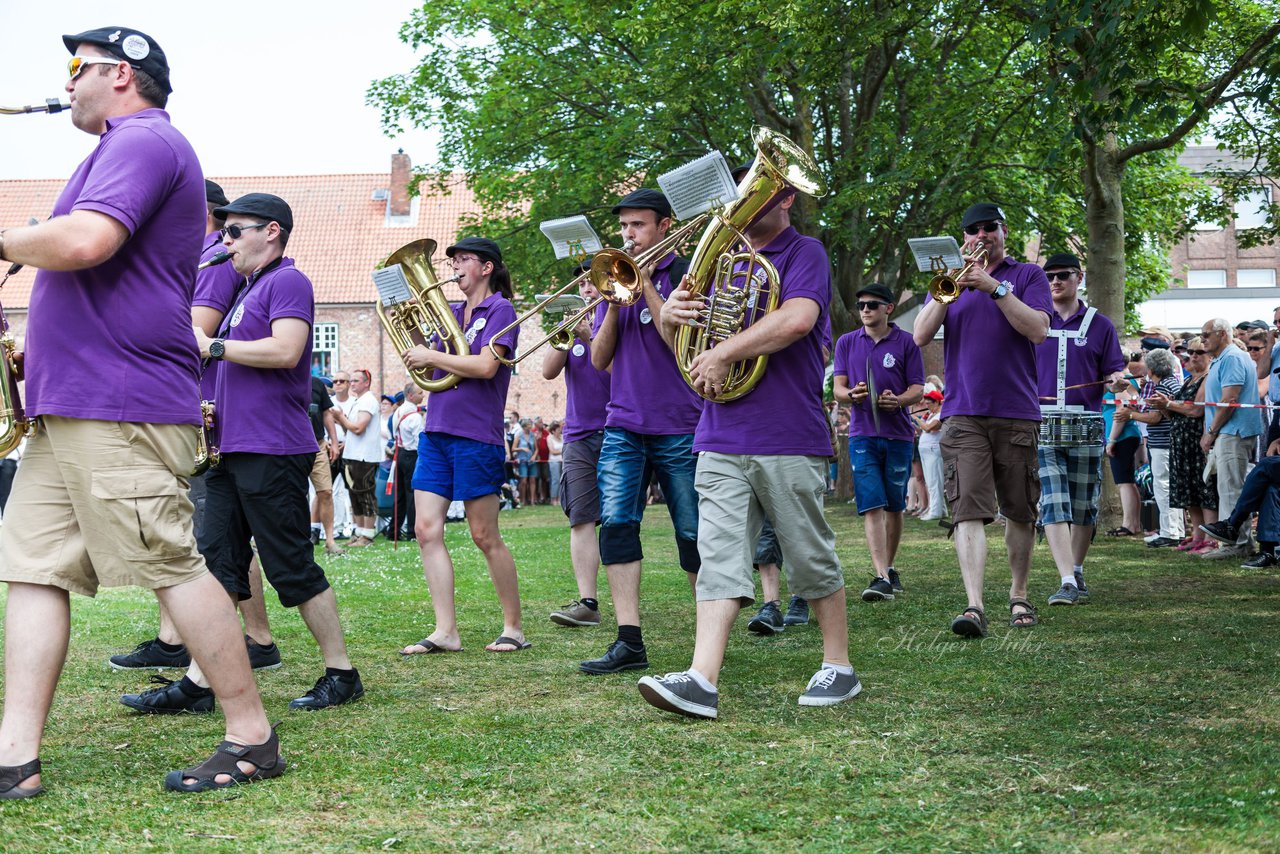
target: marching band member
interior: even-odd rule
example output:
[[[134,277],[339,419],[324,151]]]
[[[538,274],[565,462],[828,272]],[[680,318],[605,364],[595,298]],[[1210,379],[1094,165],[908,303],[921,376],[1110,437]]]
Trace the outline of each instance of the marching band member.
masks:
[[[1049,257],[1043,268],[1049,283],[1053,307],[1048,335],[1037,347],[1038,393],[1042,401],[1058,400],[1059,387],[1080,386],[1065,390],[1065,403],[1101,417],[1103,382],[1123,389],[1125,360],[1113,322],[1077,297],[1083,276],[1079,259],[1071,253],[1058,253]],[[1041,490],[1039,517],[1062,584],[1048,599],[1049,605],[1071,605],[1089,600],[1083,572],[1085,559],[1094,536],[1102,478],[1103,444],[1065,447],[1037,447]]]
[[[643,299],[625,308],[608,302],[591,346],[592,365],[611,372],[611,390],[598,470],[601,506],[600,557],[605,567],[618,626],[617,638],[600,658],[580,663],[582,673],[605,674],[648,667],[647,652],[640,629],[639,594],[643,553],[640,540],[640,528],[651,471],[657,474],[674,527],[680,565],[693,585],[699,568],[697,496],[694,487],[693,435],[703,403],[684,381],[656,326],[665,301],[680,281],[689,264],[671,252],[658,261],[644,280]],[[636,256],[661,242],[671,225],[671,206],[660,192],[642,188],[627,195],[614,207],[624,241],[633,241],[632,254]]]
[[[255,686],[234,608],[196,548],[186,479],[193,465],[200,414],[197,395],[199,357],[191,333],[192,282],[207,214],[201,169],[194,151],[163,110],[171,90],[167,57],[154,39],[133,29],[108,27],[62,37],[70,53],[71,120],[75,127],[101,139],[61,192],[48,222],[0,232],[0,259],[40,268],[33,286],[26,335],[26,414],[42,419],[16,477],[0,542],[0,580],[8,581],[4,715],[0,727],[0,799],[28,798],[41,793],[40,743],[70,638],[70,592],[93,596],[100,586],[135,585],[154,590],[223,701],[227,738],[211,758],[196,768],[170,773],[167,788],[194,791],[279,776],[286,767]],[[66,378],[93,376],[113,393],[87,399],[79,385]]]
[[[566,411],[563,428],[562,471],[559,487],[560,503],[570,523],[570,558],[578,590],[578,599],[550,614],[551,622],[566,626],[597,626],[600,622],[597,588],[600,552],[595,530],[600,521],[600,498],[597,475],[611,385],[611,374],[592,365],[592,322],[584,317],[573,330],[573,342],[568,350],[551,349],[543,359],[543,379],[552,380],[564,372],[566,387]],[[580,294],[588,303],[599,296],[590,278],[583,277],[579,287]]]
[[[923,347],[945,323],[944,360],[948,385],[943,407],[942,447],[948,500],[955,520],[954,537],[969,605],[952,623],[952,631],[964,637],[982,637],[988,633],[982,595],[986,557],[985,524],[994,520],[998,510],[1006,520],[1006,536],[1012,580],[1010,595],[1010,625],[1016,628],[1032,627],[1038,620],[1034,607],[1025,599],[1040,491],[1036,450],[1040,415],[1037,387],[1035,347],[1046,337],[1052,305],[1045,274],[1038,266],[1018,262],[1006,255],[1007,226],[999,206],[987,202],[969,206],[961,221],[971,250],[986,249],[985,265],[975,264],[959,279],[960,297],[949,305],[928,298],[915,323],[914,340]]]
[[[857,511],[862,517],[875,575],[861,596],[865,602],[891,600],[903,588],[893,564],[901,538],[907,488],[912,466],[914,428],[908,409],[922,398],[924,378],[922,353],[910,334],[889,321],[895,300],[890,288],[878,282],[864,287],[855,294],[863,327],[841,337],[836,344],[833,389],[836,400],[852,404],[848,454],[852,465]],[[872,387],[877,391],[874,400],[869,393]]]
[[[779,308],[694,359],[690,376],[706,396],[716,395],[732,363],[768,353],[771,360],[761,382],[751,393],[728,403],[706,403],[695,434],[700,524],[697,541],[702,564],[697,580],[697,631],[693,661],[688,671],[640,679],[639,690],[647,702],[663,710],[709,720],[718,717],[718,680],[731,628],[742,606],[754,600],[752,561],[764,514],[772,519],[787,561],[788,589],[806,599],[816,614],[823,634],[823,663],[799,699],[800,705],[831,705],[852,699],[862,687],[849,662],[845,586],[832,532],[822,512],[831,439],[822,400],[824,328],[829,324],[830,266],[826,252],[816,239],[799,235],[789,222],[795,195],[790,193],[745,231],[749,241],[778,271],[781,291]],[[704,304],[683,288],[672,295],[661,314],[663,336],[672,343],[678,324],[695,324]]]
[[[463,500],[472,539],[484,555],[503,613],[503,632],[485,648],[493,652],[511,652],[531,648],[523,634],[516,564],[498,529],[501,486],[505,481],[503,415],[512,368],[494,359],[486,349],[492,338],[516,319],[510,276],[497,243],[486,238],[468,236],[446,249],[466,301],[453,309],[470,345],[469,354],[453,354],[419,345],[401,355],[412,370],[435,368],[436,379],[450,372],[464,378],[455,388],[430,394],[413,482],[416,510],[415,527],[435,616],[435,627],[427,637],[402,649],[402,655],[456,652],[462,649],[456,614],[454,568],[443,539],[450,501]],[[516,326],[495,343],[508,356],[516,351],[519,330]]]

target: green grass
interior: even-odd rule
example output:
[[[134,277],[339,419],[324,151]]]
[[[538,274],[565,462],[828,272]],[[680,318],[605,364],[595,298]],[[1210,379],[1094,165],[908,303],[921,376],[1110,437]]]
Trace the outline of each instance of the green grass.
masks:
[[[133,717],[115,699],[144,685],[146,674],[112,672],[105,659],[154,634],[154,599],[140,590],[105,590],[96,600],[74,599],[71,650],[43,749],[47,795],[34,801],[0,804],[0,850],[437,850],[441,849],[776,850],[1275,850],[1280,847],[1279,741],[1280,583],[1276,576],[1100,539],[1087,569],[1094,603],[1076,608],[1041,608],[1042,625],[1028,632],[1006,628],[1007,563],[993,527],[987,602],[994,632],[982,643],[956,640],[946,630],[963,597],[954,551],[938,528],[910,521],[898,562],[908,591],[894,602],[869,605],[856,599],[868,577],[865,540],[847,504],[829,510],[849,580],[852,658],[866,689],[854,703],[828,709],[800,708],[795,701],[821,657],[816,625],[759,640],[737,625],[721,679],[720,721],[697,722],[660,713],[640,700],[632,675],[587,678],[575,665],[604,651],[611,628],[564,630],[547,622],[546,613],[573,597],[563,515],[545,507],[503,515],[504,531],[519,566],[530,652],[503,656],[482,651],[502,625],[481,557],[461,525],[449,525],[465,654],[400,660],[395,651],[428,633],[432,618],[416,549],[382,544],[327,565],[367,693],[355,706],[310,715],[285,710],[319,675],[318,655],[298,616],[267,600],[286,666],[258,679],[291,766],[285,778],[232,791],[182,796],[162,792],[163,772],[201,760],[221,735],[221,716],[154,718]],[[686,668],[691,658],[694,618],[687,583],[676,565],[670,523],[659,507],[646,521],[643,611],[653,673]],[[1031,594],[1040,603],[1058,584],[1046,546],[1037,546]]]

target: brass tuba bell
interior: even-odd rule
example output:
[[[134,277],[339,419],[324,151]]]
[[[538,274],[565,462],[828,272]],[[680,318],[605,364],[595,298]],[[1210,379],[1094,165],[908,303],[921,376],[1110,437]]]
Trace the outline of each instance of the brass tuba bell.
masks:
[[[405,245],[386,258],[378,268],[399,264],[413,294],[412,299],[387,307],[379,300],[376,304],[377,315],[399,354],[416,345],[432,347],[438,341],[443,341],[446,352],[462,355],[470,354],[470,346],[443,290],[443,285],[458,279],[454,277],[443,281],[438,280],[430,261],[437,245],[433,239],[420,239]],[[456,385],[462,379],[457,374],[447,373],[438,379],[433,379],[434,369],[412,369],[408,371],[416,385],[428,392],[444,391]]]

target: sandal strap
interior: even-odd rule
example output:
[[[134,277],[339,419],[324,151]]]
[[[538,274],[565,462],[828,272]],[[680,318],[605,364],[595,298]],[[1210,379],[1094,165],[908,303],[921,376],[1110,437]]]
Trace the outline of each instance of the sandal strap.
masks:
[[[279,741],[274,724],[271,728],[271,735],[266,742],[256,745],[242,745],[223,740],[211,757],[200,765],[180,772],[184,778],[193,778],[199,782],[212,781],[219,775],[225,774],[238,782],[247,782],[265,772],[271,772],[280,761]],[[241,761],[252,763],[255,767],[255,771],[246,775],[236,764]]]
[[[24,764],[15,766],[0,766],[0,792],[5,792],[17,788],[21,782],[33,776],[41,773],[41,760],[37,758]]]
[[[1034,615],[1038,612],[1033,604],[1025,599],[1010,599],[1009,603],[1011,615],[1018,617],[1027,614]],[[1013,614],[1013,607],[1022,606],[1028,609],[1021,614]]]

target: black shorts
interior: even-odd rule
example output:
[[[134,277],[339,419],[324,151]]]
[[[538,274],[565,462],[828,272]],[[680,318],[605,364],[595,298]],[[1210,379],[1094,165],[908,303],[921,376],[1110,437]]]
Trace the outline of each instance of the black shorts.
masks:
[[[1114,456],[1109,458],[1113,478],[1116,484],[1135,484],[1136,456],[1141,443],[1141,436],[1131,436],[1116,443],[1114,449]]]
[[[250,598],[248,571],[253,554],[249,537],[256,543],[263,571],[285,608],[303,604],[330,586],[321,567],[314,561],[314,549],[310,540],[310,515],[307,503],[307,478],[315,458],[315,453],[282,456],[250,453],[224,453],[220,465],[209,470],[205,478],[207,494],[203,527],[196,541],[210,571],[233,597],[242,600]]]

